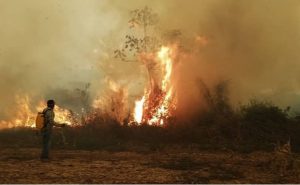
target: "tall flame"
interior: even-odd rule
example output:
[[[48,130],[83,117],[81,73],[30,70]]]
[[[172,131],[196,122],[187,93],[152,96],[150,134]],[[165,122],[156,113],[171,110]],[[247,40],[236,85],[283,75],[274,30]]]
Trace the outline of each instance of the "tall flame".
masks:
[[[139,124],[142,123],[143,113],[143,108],[145,100],[145,96],[142,96],[144,97],[140,100],[135,102],[134,117],[135,121]]]
[[[172,61],[170,57],[170,48],[166,47],[162,47],[159,53],[158,52],[158,56],[161,62],[162,66],[162,71],[164,75],[163,77],[162,84],[162,90],[167,91],[168,91],[168,87],[170,84],[170,80],[172,72]]]
[[[157,60],[160,68],[161,74],[161,82],[154,82],[154,86],[152,83],[146,90],[144,95],[142,99],[135,102],[134,117],[135,122],[139,124],[144,123],[151,125],[164,125],[166,120],[171,116],[172,109],[176,108],[174,105],[174,97],[172,81],[172,72],[173,68],[172,53],[172,48],[163,46],[152,61]]]

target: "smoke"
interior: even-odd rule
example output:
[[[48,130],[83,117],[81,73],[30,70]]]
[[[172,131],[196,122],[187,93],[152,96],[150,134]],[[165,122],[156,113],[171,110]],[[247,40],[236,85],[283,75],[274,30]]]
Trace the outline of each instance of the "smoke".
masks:
[[[177,67],[180,90],[177,94],[185,101],[184,107],[201,105],[196,79],[200,78],[211,85],[222,79],[230,80],[230,90],[233,103],[244,102],[252,97],[267,98],[283,106],[291,105],[300,107],[300,65],[299,61],[300,31],[299,14],[300,2],[296,0],[251,0],[221,0],[151,0],[90,0],[86,1],[74,0],[47,0],[43,1],[37,0],[20,1],[16,0],[0,0],[0,105],[0,120],[13,116],[16,95],[29,95],[33,104],[41,99],[55,98],[60,105],[73,109],[79,109],[83,104],[76,98],[89,82],[91,84],[89,91],[91,101],[108,87],[105,79],[109,78],[127,87],[129,96],[132,100],[142,94],[145,81],[145,71],[144,66],[138,63],[126,63],[118,61],[112,57],[114,50],[120,47],[128,30],[129,11],[138,8],[149,6],[159,15],[159,30],[177,29],[181,30],[187,51],[180,58]],[[208,43],[199,42],[199,38],[205,38]]]
[[[8,117],[12,115],[16,95],[29,95],[32,99],[32,104],[41,99],[53,98],[57,99],[58,104],[62,104],[62,101],[69,98],[61,96],[73,93],[74,89],[79,88],[84,88],[85,84],[92,83],[94,88],[98,88],[97,86],[103,77],[103,73],[98,67],[99,57],[98,53],[105,53],[106,47],[99,48],[105,39],[109,39],[111,32],[117,29],[119,14],[105,8],[107,3],[103,1],[45,1],[31,0],[26,2],[14,1],[0,1],[1,11],[0,15],[1,19],[0,42],[0,66],[1,80],[0,84],[1,90],[0,94],[1,100],[0,118]]]
[[[297,100],[296,95],[299,99],[299,91],[300,87],[299,80],[299,55],[296,50],[299,46],[300,31],[299,33],[300,24],[298,23],[300,3],[297,1],[228,1],[228,4],[218,5],[212,8],[208,16],[210,21],[199,30],[210,37],[211,43],[208,47],[208,51],[204,52],[204,60],[214,63],[217,73],[231,80],[232,86],[233,98],[237,101],[243,101],[253,96],[267,98],[283,106],[294,104]]]
[[[201,105],[201,100],[197,99],[198,92],[195,81],[199,76],[202,79],[211,87],[220,80],[229,80],[232,103],[236,105],[240,103],[244,103],[251,98],[257,98],[271,101],[281,106],[292,106],[294,111],[299,110],[300,101],[299,97],[300,87],[299,64],[300,54],[296,51],[299,46],[300,30],[299,15],[300,2],[291,0],[287,1],[271,1],[267,0],[257,1],[242,1],[227,0],[223,1],[181,1],[177,3],[170,3],[163,17],[165,26],[173,28],[179,27],[186,38],[191,37],[198,37],[195,43],[188,45],[190,51],[189,56],[181,59],[180,75],[181,97],[186,102],[184,110],[191,110],[187,108]]]

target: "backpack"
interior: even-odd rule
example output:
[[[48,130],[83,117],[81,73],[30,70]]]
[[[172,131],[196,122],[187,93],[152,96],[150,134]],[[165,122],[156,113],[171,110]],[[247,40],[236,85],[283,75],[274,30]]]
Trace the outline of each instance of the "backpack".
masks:
[[[37,114],[36,121],[36,126],[35,124],[36,129],[40,129],[39,130],[43,128],[45,125],[45,117],[44,117],[46,112],[47,112],[47,110],[42,112],[38,112]]]

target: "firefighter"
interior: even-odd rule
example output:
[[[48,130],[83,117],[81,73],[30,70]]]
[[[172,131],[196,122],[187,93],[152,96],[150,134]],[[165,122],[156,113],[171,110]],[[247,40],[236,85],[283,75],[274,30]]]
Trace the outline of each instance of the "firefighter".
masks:
[[[60,127],[64,127],[67,125],[65,124],[61,124],[57,123],[54,121],[55,113],[54,114],[55,101],[53,100],[48,100],[47,103],[47,109],[46,107],[43,111],[44,117],[44,125],[42,129],[41,128],[42,141],[42,145],[41,160],[44,161],[49,160],[49,149],[50,151],[52,132],[53,126]]]

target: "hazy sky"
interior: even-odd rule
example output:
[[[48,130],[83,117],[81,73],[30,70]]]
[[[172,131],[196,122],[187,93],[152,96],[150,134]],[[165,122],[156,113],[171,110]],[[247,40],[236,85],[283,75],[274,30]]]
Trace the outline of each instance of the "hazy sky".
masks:
[[[29,94],[34,99],[49,97],[58,89],[67,89],[82,88],[84,83],[92,83],[92,95],[104,88],[103,81],[108,76],[129,86],[141,86],[142,66],[138,64],[120,63],[111,58],[113,49],[119,48],[128,29],[129,11],[137,8],[141,8],[147,5],[157,12],[160,18],[159,28],[164,29],[180,29],[187,40],[200,35],[207,37],[208,41],[207,47],[201,49],[192,47],[190,55],[186,61],[180,61],[182,69],[181,73],[183,85],[192,96],[196,96],[195,79],[200,77],[210,82],[210,79],[230,79],[232,98],[234,102],[245,101],[252,97],[264,97],[284,106],[291,105],[295,107],[300,105],[300,42],[300,1],[296,0],[133,0],[15,0],[0,0],[0,118],[8,115],[14,104],[16,94]],[[136,95],[141,92],[132,93]]]

